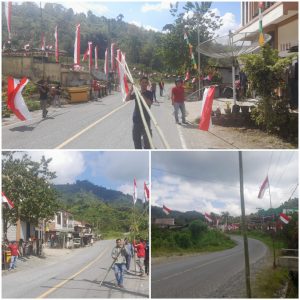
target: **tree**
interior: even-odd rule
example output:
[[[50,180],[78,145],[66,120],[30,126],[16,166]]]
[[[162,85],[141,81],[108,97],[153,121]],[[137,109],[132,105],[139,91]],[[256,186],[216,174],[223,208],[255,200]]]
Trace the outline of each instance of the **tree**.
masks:
[[[2,167],[2,190],[9,199],[13,201],[14,205],[13,210],[3,206],[3,219],[4,233],[7,233],[8,224],[16,224],[18,219],[37,225],[40,220],[44,220],[47,221],[53,218],[54,214],[58,211],[59,207],[54,190],[48,182],[56,177],[54,172],[49,171],[49,164],[51,159],[46,160],[43,156],[40,162],[33,162],[27,154],[23,154],[21,158],[17,158],[20,153],[8,152],[3,152]]]
[[[287,68],[291,63],[293,57],[280,58],[278,54],[278,50],[274,50],[266,43],[260,50],[259,54],[248,54],[240,57],[241,61],[245,64],[244,69],[249,81],[251,84],[251,88],[255,90],[257,95],[260,96],[257,107],[253,112],[252,117],[255,121],[257,125],[261,125],[266,128],[268,132],[274,132],[280,129],[287,130],[289,120],[288,99],[287,94],[280,98],[275,91],[281,88],[286,88],[285,76]]]

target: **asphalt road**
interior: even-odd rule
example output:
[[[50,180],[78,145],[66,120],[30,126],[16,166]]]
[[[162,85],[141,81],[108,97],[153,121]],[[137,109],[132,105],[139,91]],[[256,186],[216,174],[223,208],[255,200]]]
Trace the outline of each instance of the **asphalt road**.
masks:
[[[125,274],[124,284],[125,288],[121,289],[115,286],[115,280],[113,271],[110,271],[108,276],[101,287],[99,284],[103,279],[112,261],[111,256],[111,251],[115,243],[114,241],[101,241],[95,243],[94,246],[72,250],[66,257],[59,257],[55,260],[51,260],[45,259],[44,263],[33,266],[29,269],[16,271],[6,272],[2,277],[2,298],[148,298],[149,292],[149,282],[148,277],[142,277],[135,275],[133,263],[131,265],[130,274]]]
[[[134,108],[134,100],[124,104],[121,100],[118,92],[96,101],[73,105],[66,105],[61,108],[49,108],[49,112],[46,119],[41,119],[41,111],[32,112],[33,120],[22,122],[13,117],[8,120],[6,118],[2,123],[2,148],[5,149],[77,149],[133,149],[134,147],[131,134],[132,130],[132,116]],[[159,103],[154,103],[151,109],[169,144],[171,149],[179,149],[186,148],[185,142],[182,133],[182,127],[175,124],[173,113],[173,108],[166,96],[162,97],[158,96]],[[160,149],[165,149],[161,141],[157,132],[152,123],[153,139],[155,148]]]
[[[230,288],[237,289],[236,285],[231,285],[233,278],[238,277],[241,282],[239,288],[243,288],[244,284],[244,257],[243,242],[241,237],[232,237],[238,244],[234,248],[223,251],[205,254],[189,257],[183,257],[174,259],[167,262],[152,265],[152,277],[151,284],[152,298],[220,298],[224,297],[222,287],[226,286],[227,298],[236,297],[237,293],[235,289],[230,292]],[[253,265],[264,257],[267,252],[267,247],[259,241],[253,239],[249,239],[250,264]],[[243,298],[245,293],[242,291],[238,298]]]

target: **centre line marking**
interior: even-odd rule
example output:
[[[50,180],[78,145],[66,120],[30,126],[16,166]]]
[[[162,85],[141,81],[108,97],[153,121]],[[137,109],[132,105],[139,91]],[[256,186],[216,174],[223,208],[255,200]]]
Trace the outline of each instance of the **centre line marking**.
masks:
[[[76,134],[55,148],[56,149],[60,149],[62,148],[68,144],[93,127],[107,118],[119,110],[126,106],[126,105],[131,102],[127,102],[125,103],[119,107],[115,109],[109,113],[98,120],[91,124],[87,127]]]
[[[103,256],[106,251],[104,251],[97,257],[97,258],[92,261],[91,262],[76,273],[71,276],[60,283],[51,288],[46,292],[37,297],[38,298],[44,298],[56,290],[60,287],[67,283],[69,281],[74,278],[85,270],[93,264]],[[107,246],[107,248],[106,250],[109,248]]]

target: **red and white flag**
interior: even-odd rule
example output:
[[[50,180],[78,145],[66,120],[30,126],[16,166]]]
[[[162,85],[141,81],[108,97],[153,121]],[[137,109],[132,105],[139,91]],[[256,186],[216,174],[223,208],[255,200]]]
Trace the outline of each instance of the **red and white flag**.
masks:
[[[89,44],[85,52],[84,53],[82,60],[82,61],[86,61],[89,55]]]
[[[211,123],[211,115],[212,107],[214,96],[215,90],[215,86],[211,86],[211,87],[205,89],[203,96],[203,100],[202,103],[200,120],[199,125],[199,129],[204,131],[208,131],[210,127]]]
[[[8,35],[9,40],[11,40],[11,16],[12,6],[12,2],[10,1],[6,2],[5,3],[5,14],[7,23]]]
[[[164,205],[163,206],[163,210],[166,215],[169,215],[172,210],[168,208]]]
[[[2,203],[7,203],[7,204],[10,209],[14,208],[14,203],[8,198],[6,196],[3,191],[2,194]]]
[[[55,30],[54,36],[55,38],[55,53],[56,63],[59,63],[59,51],[58,36],[58,28],[56,25]]]
[[[91,71],[92,67],[92,62],[93,64],[92,57],[92,42],[88,42],[89,54],[89,71]]]
[[[206,213],[205,212],[205,216],[204,214],[206,220],[209,222],[213,222],[213,221],[210,215]]]
[[[26,85],[29,81],[26,77],[22,78],[21,81],[10,76],[8,77],[7,106],[21,121],[29,120],[31,119],[31,115],[22,96],[22,91]]]
[[[150,196],[150,192],[148,187],[144,181],[144,189],[145,203],[146,201],[149,202]]]
[[[286,224],[288,224],[290,220],[290,219],[286,214],[282,213],[280,213],[279,217],[282,222]]]
[[[46,50],[46,44],[44,31],[41,35],[41,50],[44,50],[42,51]]]
[[[186,81],[190,80],[190,74],[188,70],[185,75],[185,77],[184,81]]]
[[[76,27],[75,39],[74,48],[74,65],[78,65],[79,67],[80,63],[80,25],[79,23]]]
[[[104,72],[106,75],[107,76],[108,76],[109,70],[108,54],[108,49],[106,49],[105,54],[104,68]]]
[[[136,203],[137,199],[137,189],[136,180],[134,177],[134,186],[133,195],[133,199],[134,205]]]
[[[95,53],[95,69],[98,70],[98,46],[95,46],[95,51],[94,49]]]
[[[115,68],[115,58],[114,54],[115,50],[115,43],[112,43],[111,46],[111,71],[114,72]]]
[[[118,70],[120,83],[120,87],[123,103],[129,91],[128,83],[127,81],[127,77],[125,73],[125,66],[126,62],[125,58],[125,54],[124,54],[119,50],[117,50],[117,58],[119,62],[118,63]]]
[[[261,186],[259,191],[258,198],[263,198],[265,192],[268,187],[269,189],[269,186],[268,175],[267,175],[264,181]]]

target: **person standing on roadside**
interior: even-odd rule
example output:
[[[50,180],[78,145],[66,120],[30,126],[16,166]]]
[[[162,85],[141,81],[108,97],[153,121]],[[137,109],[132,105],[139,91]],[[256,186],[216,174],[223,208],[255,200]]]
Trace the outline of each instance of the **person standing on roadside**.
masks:
[[[184,102],[185,100],[183,83],[182,79],[179,78],[175,80],[175,87],[172,88],[171,95],[172,105],[174,106],[174,110],[175,118],[176,123],[180,125],[178,114],[179,108],[181,112],[182,122],[184,124],[188,124],[186,123],[185,114],[185,106]]]
[[[163,96],[164,84],[164,82],[162,78],[160,82],[159,81],[160,94],[161,98]]]
[[[146,247],[145,243],[143,239],[140,239],[138,244],[135,243],[135,241],[133,241],[133,245],[137,254],[137,258],[136,262],[139,268],[140,274],[140,276],[144,276],[145,271],[144,270],[145,253],[145,249]]]
[[[129,241],[128,238],[125,238],[124,243],[125,241],[126,257],[125,255],[126,261],[126,268],[128,272],[130,269],[131,258],[133,257],[134,253],[134,249],[132,245]]]
[[[38,85],[40,96],[40,104],[42,111],[42,117],[45,118],[46,118],[48,112],[47,107],[47,102],[49,89],[47,81],[46,82],[43,78],[40,82],[39,80],[39,85]]]
[[[125,101],[135,100],[135,108],[133,114],[133,124],[132,135],[135,149],[150,149],[150,143],[148,138],[146,132],[144,125],[142,121],[141,112],[139,106],[137,102],[138,101],[135,94],[131,94],[133,90],[133,86],[131,86],[127,95]],[[147,90],[147,87],[149,83],[148,77],[143,76],[140,80],[141,94],[145,100],[149,108],[150,108],[153,102],[153,95],[151,91]],[[146,110],[142,103],[141,103],[143,115],[144,115],[145,119],[151,135],[152,135],[151,128],[150,120],[150,116]]]
[[[10,248],[11,254],[11,259],[10,266],[8,270],[9,271],[16,268],[16,261],[18,257],[20,254],[19,249],[18,251],[18,246],[16,242],[17,241],[13,241],[12,243],[8,245],[9,250]]]

